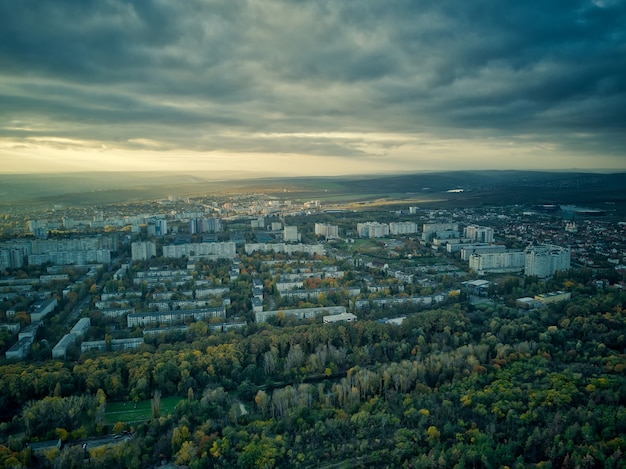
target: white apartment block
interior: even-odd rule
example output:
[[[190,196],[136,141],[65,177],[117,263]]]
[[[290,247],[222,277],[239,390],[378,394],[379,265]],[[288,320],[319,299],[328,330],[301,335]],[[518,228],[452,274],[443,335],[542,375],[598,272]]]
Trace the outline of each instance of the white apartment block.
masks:
[[[128,328],[140,326],[166,324],[191,321],[191,320],[200,321],[206,321],[215,318],[225,318],[225,307],[212,308],[197,310],[183,310],[164,312],[154,312],[132,313],[127,315],[127,324]]]
[[[389,236],[389,225],[387,224],[375,222],[368,222],[364,223],[357,223],[357,232],[359,237],[364,238],[380,238],[384,237]]]
[[[68,348],[75,343],[76,339],[76,335],[69,333],[63,336],[55,346],[52,350],[52,358],[66,358]]]
[[[142,261],[151,259],[152,257],[156,257],[156,244],[149,241],[143,242],[133,242],[131,245],[131,257],[133,261]]]
[[[148,222],[147,227],[147,233],[151,236],[155,236],[159,237],[164,236],[168,233],[167,221],[165,219],[157,218],[153,218]]]
[[[317,307],[293,309],[286,309],[270,311],[266,311],[255,313],[255,321],[258,323],[266,322],[269,318],[281,315],[285,317],[294,317],[298,319],[303,319],[314,318],[320,314],[329,314],[333,315],[338,314],[346,314],[346,306],[331,306],[329,307]]]
[[[289,226],[285,225],[283,231],[283,238],[284,242],[297,242],[301,239],[300,238],[298,231],[297,226]]]
[[[166,257],[176,258],[196,256],[197,257],[211,257],[233,259],[236,255],[236,244],[233,242],[224,242],[220,243],[193,243],[177,245],[163,246],[163,256]]]
[[[463,261],[469,261],[470,257],[475,254],[480,254],[501,253],[506,252],[506,246],[502,245],[467,245],[462,247],[460,251],[460,256]]]
[[[322,236],[326,239],[336,239],[339,237],[338,232],[338,226],[334,225],[327,224],[321,223],[315,223],[315,236]]]
[[[22,249],[13,248],[11,249],[0,249],[0,270],[3,270],[11,268],[19,268],[23,267],[24,261],[24,254]]]
[[[52,298],[53,299],[39,301],[32,305],[32,309],[30,313],[30,318],[32,323],[34,323],[42,320],[50,313],[55,309],[58,303],[56,299]]]
[[[264,229],[265,227],[265,218],[263,217],[259,217],[255,219],[252,219],[250,222],[251,228],[255,229],[256,228]]]
[[[528,276],[536,276],[540,278],[547,278],[552,276],[558,271],[567,270],[570,268],[571,256],[571,252],[568,248],[552,245],[542,245],[538,246],[530,246],[525,250],[526,256],[524,270],[524,274]]]
[[[417,223],[413,222],[405,221],[407,222],[393,222],[389,223],[389,231],[391,235],[401,235],[412,234],[417,233]]]
[[[520,271],[524,269],[526,255],[524,251],[505,251],[507,252],[494,253],[472,254],[469,259],[469,268],[481,274],[489,272],[507,272]]]
[[[421,239],[424,241],[430,241],[435,238],[440,239],[444,239],[459,238],[460,236],[458,225],[457,223],[424,223],[422,230],[422,235]]]
[[[81,344],[81,352],[84,353],[90,351],[106,351],[108,346],[112,351],[121,350],[128,350],[136,348],[143,345],[144,341],[143,337],[139,338],[114,339],[109,342],[104,340],[98,341],[86,341]]]
[[[87,250],[85,251],[56,251],[44,254],[33,254],[28,256],[28,265],[42,265],[46,263],[51,263],[55,265],[69,265],[73,264],[80,265],[96,263],[103,264],[111,264],[111,250]]]
[[[468,225],[464,230],[464,237],[468,238],[472,241],[482,243],[492,243],[494,240],[494,232],[493,228],[489,227],[484,227],[476,225]]]
[[[90,326],[90,318],[81,318],[74,326],[70,331],[70,335],[71,333],[77,337],[82,337],[86,333]]]
[[[293,254],[297,252],[303,252],[312,255],[318,255],[322,256],[325,255],[325,250],[324,245],[320,244],[306,245],[301,243],[293,245],[281,243],[245,243],[245,250],[246,254],[251,254],[255,252],[268,252],[273,251],[276,253]]]

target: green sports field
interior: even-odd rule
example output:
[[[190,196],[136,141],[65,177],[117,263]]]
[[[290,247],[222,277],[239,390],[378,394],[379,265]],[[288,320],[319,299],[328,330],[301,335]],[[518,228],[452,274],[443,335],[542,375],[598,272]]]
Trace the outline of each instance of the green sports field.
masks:
[[[128,423],[145,421],[152,418],[151,399],[135,402],[111,402],[106,404],[106,408],[104,420],[105,425],[113,425],[118,422]],[[160,415],[167,415],[173,412],[176,406],[183,398],[174,396],[172,397],[161,398],[160,411]]]

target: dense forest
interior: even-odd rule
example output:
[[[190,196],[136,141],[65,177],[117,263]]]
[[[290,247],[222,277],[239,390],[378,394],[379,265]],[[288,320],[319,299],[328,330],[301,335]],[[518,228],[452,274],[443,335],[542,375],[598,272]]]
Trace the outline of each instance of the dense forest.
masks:
[[[1,365],[0,411],[14,417],[0,425],[0,432],[7,445],[0,446],[0,464],[4,467],[145,467],[167,461],[191,467],[565,467],[626,467],[626,316],[623,308],[626,293],[608,290],[594,295],[577,295],[570,301],[530,311],[499,305],[472,307],[456,302],[441,309],[411,313],[401,326],[366,320],[348,324],[299,323],[291,325],[249,325],[244,331],[210,334],[207,324],[197,323],[187,333],[155,336],[138,350],[83,356],[76,362],[53,361]],[[151,399],[151,418],[144,421],[110,424],[104,417],[108,403],[121,402],[136,403]],[[113,432],[130,434],[128,441],[85,451],[79,442]],[[26,443],[59,438],[65,443],[63,448],[36,455]],[[162,412],[160,401],[167,396],[181,397],[173,412]]]

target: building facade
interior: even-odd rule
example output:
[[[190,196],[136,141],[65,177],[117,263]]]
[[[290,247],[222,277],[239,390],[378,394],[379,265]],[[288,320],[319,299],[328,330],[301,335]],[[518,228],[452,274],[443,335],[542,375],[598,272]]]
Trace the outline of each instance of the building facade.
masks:
[[[539,246],[530,246],[525,250],[526,256],[524,270],[524,274],[528,276],[535,276],[539,278],[547,278],[553,276],[556,272],[570,269],[571,257],[571,252],[568,248],[552,245],[541,245]]]
[[[156,257],[156,244],[149,241],[143,242],[133,242],[131,245],[131,256],[133,261],[142,261],[151,259],[152,257]]]
[[[471,241],[483,243],[492,243],[494,240],[494,232],[493,228],[489,227],[485,227],[476,225],[468,225],[464,230],[464,237],[470,239]]]

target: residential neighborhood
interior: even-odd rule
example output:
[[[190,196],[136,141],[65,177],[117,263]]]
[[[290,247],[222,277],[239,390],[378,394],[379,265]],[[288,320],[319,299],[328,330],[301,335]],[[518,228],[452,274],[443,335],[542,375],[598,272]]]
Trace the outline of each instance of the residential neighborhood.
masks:
[[[205,323],[213,333],[269,321],[278,324],[300,320],[331,322],[405,314],[457,301],[517,301],[521,308],[545,303],[555,292],[539,292],[530,303],[516,298],[505,298],[503,284],[513,278],[547,280],[574,267],[590,269],[605,276],[594,280],[593,287],[622,289],[626,258],[626,223],[583,212],[579,214],[570,208],[516,206],[481,209],[432,209],[409,206],[395,210],[358,212],[313,201],[298,202],[259,194],[239,195],[220,200],[170,197],[153,202],[119,207],[99,207],[92,210],[56,206],[51,210],[31,213],[27,223],[19,224],[7,215],[1,227],[4,237],[0,244],[0,317],[6,336],[4,357],[15,360],[46,357],[76,359],[82,354],[144,345],[144,337],[186,330],[194,323]],[[64,327],[49,316],[66,317],[79,301],[83,302],[73,321]]]

